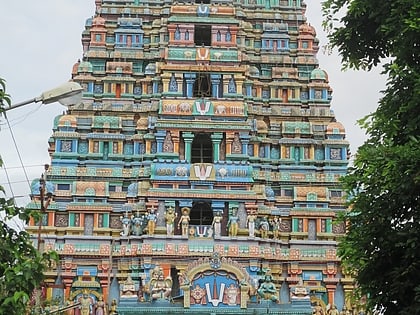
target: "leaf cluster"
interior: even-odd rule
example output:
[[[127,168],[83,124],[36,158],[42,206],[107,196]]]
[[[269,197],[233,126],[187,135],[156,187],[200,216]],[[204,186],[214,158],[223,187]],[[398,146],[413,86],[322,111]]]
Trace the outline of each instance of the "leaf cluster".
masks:
[[[362,69],[370,69],[380,63],[384,58],[388,58],[388,64],[384,65],[383,75],[388,75],[387,86],[375,112],[359,121],[360,125],[367,130],[368,140],[358,149],[353,166],[343,180],[344,187],[350,197],[349,206],[350,210],[345,217],[348,223],[348,232],[339,245],[339,253],[345,266],[356,278],[360,296],[367,296],[367,307],[372,310],[378,307],[385,314],[420,314],[420,252],[417,247],[420,242],[420,67],[419,59],[420,19],[420,2],[416,0],[397,0],[393,1],[373,0],[328,0],[323,2],[324,18],[324,25],[329,32],[329,38],[332,46],[337,48],[342,57],[345,68]],[[339,17],[343,9],[344,15]]]

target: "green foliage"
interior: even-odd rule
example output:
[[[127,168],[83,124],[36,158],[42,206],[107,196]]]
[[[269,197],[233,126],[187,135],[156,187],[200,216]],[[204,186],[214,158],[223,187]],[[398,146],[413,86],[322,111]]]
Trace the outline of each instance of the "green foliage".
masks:
[[[56,258],[55,253],[46,253],[42,254],[35,249],[26,231],[20,231],[7,223],[14,218],[18,218],[27,224],[32,213],[25,209],[16,207],[13,200],[4,197],[5,193],[3,187],[0,186],[0,210],[2,214],[2,218],[0,221],[0,314],[20,315],[25,314],[32,293],[35,288],[38,288],[44,277],[44,272],[52,260]],[[10,104],[10,98],[5,92],[5,82],[0,77],[0,111],[5,103]],[[3,164],[0,158],[0,166]]]
[[[324,20],[323,25],[329,33],[330,44],[337,48],[343,59],[344,67],[368,69],[380,63],[382,58],[389,57],[395,58],[398,63],[402,60],[411,67],[419,67],[419,42],[418,37],[420,29],[420,2],[416,0],[395,0],[391,1],[377,0],[325,0],[323,4]],[[343,17],[337,17],[343,10],[347,10]]]
[[[347,270],[354,274],[359,288],[357,297],[368,296],[367,305],[369,309],[379,308],[386,314],[420,314],[420,252],[417,247],[420,242],[420,80],[419,44],[420,32],[420,2],[416,0],[398,0],[394,1],[372,0],[328,0],[323,3],[324,17],[324,25],[329,32],[329,38],[332,46],[339,49],[345,68],[361,69],[370,69],[386,58],[391,61],[385,65],[383,75],[388,74],[387,86],[376,112],[360,120],[360,125],[367,130],[368,139],[358,150],[353,167],[349,169],[349,174],[343,178],[344,187],[351,198],[349,202],[349,211],[345,217],[349,224],[348,232],[339,246],[339,253]],[[347,10],[341,18],[337,18],[343,10]]]

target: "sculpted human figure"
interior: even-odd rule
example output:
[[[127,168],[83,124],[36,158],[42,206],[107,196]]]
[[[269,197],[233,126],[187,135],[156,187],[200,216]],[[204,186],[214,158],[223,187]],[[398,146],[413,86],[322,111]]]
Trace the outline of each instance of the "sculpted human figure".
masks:
[[[152,277],[149,284],[149,290],[150,296],[152,300],[167,300],[170,298],[172,289],[172,278],[168,276],[165,279],[163,271],[161,267],[157,266],[153,271],[152,273]]]
[[[152,207],[147,215],[147,225],[148,235],[152,235],[154,234],[157,220],[157,215],[155,209]]]
[[[93,302],[87,291],[85,290],[81,298],[79,298],[80,305],[79,307],[80,311],[80,315],[91,315],[92,307]]]
[[[130,275],[128,275],[126,280],[121,284],[120,295],[122,298],[127,297],[131,297],[136,296],[136,291],[135,284]]]
[[[317,301],[313,310],[313,314],[316,315],[325,315],[324,311],[320,303],[318,302]]]
[[[269,224],[266,217],[263,217],[262,221],[261,221],[259,226],[260,236],[262,238],[268,238],[269,226]]]
[[[182,209],[182,214],[178,222],[178,228],[181,228],[181,232],[183,236],[188,236],[189,224],[190,219],[189,212],[189,208],[186,207]]]
[[[165,215],[166,224],[167,232],[167,236],[175,235],[174,234],[174,226],[177,215],[175,211],[172,207],[169,207],[166,212]]]
[[[120,219],[122,223],[122,227],[123,229],[121,233],[119,234],[122,236],[128,236],[130,234],[131,222],[130,218],[129,217],[127,212],[125,215],[126,216],[121,216]]]
[[[95,315],[106,315],[106,304],[103,299],[103,295],[99,296],[98,300],[95,304]]]
[[[229,216],[228,224],[228,228],[229,236],[237,236],[238,232],[239,224],[239,217],[237,214],[237,208],[234,208],[230,217]]]
[[[279,239],[280,231],[280,225],[281,221],[280,220],[276,215],[273,219],[272,226],[273,234],[273,238],[275,239]]]
[[[291,291],[291,298],[294,299],[300,299],[309,298],[309,294],[307,289],[306,288],[303,284],[303,282],[302,278],[300,278],[298,283]]]
[[[109,315],[116,315],[117,313],[117,303],[116,299],[113,299],[110,307]]]
[[[255,221],[257,217],[255,214],[249,214],[247,217],[248,230],[250,238],[255,236]]]
[[[138,210],[135,216],[132,216],[131,222],[132,222],[131,228],[132,232],[133,235],[138,236],[142,235],[144,226],[143,227],[144,221],[144,217],[142,214],[141,216]]]
[[[213,232],[215,236],[221,236],[221,226],[222,216],[220,211],[217,211],[213,219],[212,225],[214,230]]]
[[[339,315],[339,311],[337,309],[336,305],[333,304],[329,310],[327,311],[327,315]]]
[[[264,280],[264,281],[259,287],[257,291],[258,295],[264,300],[269,300],[273,302],[278,302],[279,299],[277,295],[277,290],[275,285],[272,281],[272,279],[271,275],[265,275]]]

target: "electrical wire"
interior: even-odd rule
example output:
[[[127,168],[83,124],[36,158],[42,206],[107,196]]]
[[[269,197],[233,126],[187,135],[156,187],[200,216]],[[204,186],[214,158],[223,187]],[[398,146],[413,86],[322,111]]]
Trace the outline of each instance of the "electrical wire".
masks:
[[[20,164],[25,176],[25,180],[27,183],[30,190],[30,183],[26,169],[23,163],[22,157],[19,150],[13,131],[12,127],[9,121],[5,112],[4,111],[4,116],[11,135],[12,140],[18,156]],[[6,168],[5,169],[6,177],[7,179],[9,188],[13,198],[15,197],[14,191],[13,190],[8,172]]]

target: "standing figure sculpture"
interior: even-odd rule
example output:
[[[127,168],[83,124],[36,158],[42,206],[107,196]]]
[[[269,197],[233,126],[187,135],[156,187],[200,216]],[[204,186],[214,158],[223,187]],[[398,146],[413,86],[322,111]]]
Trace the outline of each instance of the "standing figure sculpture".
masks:
[[[222,216],[220,211],[217,211],[213,219],[212,224],[214,231],[214,236],[219,237],[217,236],[221,236],[221,226]]]
[[[273,239],[279,239],[280,234],[280,230],[281,218],[280,220],[278,216],[275,216],[273,219],[272,223]]]
[[[157,220],[157,215],[154,207],[152,207],[147,215],[147,225],[148,235],[152,235],[154,234]]]
[[[178,228],[182,227],[181,228],[182,236],[188,236],[189,225],[190,219],[189,212],[189,208],[185,207],[182,210],[182,215],[179,220],[178,223]]]
[[[88,290],[85,290],[82,295],[83,296],[79,298],[80,305],[79,306],[80,311],[80,315],[91,315],[93,301],[92,299],[89,295],[87,291]]]
[[[131,221],[129,217],[127,211],[125,215],[126,216],[121,216],[120,219],[122,223],[122,227],[123,229],[121,233],[119,234],[122,236],[129,236],[131,228]]]
[[[117,303],[116,299],[113,299],[110,307],[109,315],[116,315],[117,313]]]
[[[238,232],[239,224],[239,217],[237,214],[237,208],[233,208],[231,216],[229,217],[228,224],[228,228],[229,236],[237,236]]]
[[[172,207],[169,207],[166,212],[165,214],[166,226],[167,232],[167,236],[171,236],[174,235],[174,228],[175,220],[177,216],[177,214]]]
[[[327,311],[327,315],[339,315],[339,310],[338,312],[337,308],[335,304],[332,304],[330,309]]]
[[[269,228],[269,224],[267,218],[268,217],[263,217],[259,225],[259,230],[261,239],[262,238],[268,238]]]
[[[257,216],[254,214],[249,214],[247,217],[248,230],[250,238],[255,236],[255,223]]]
[[[103,299],[103,295],[99,296],[98,300],[95,304],[95,315],[106,315],[106,304]]]

